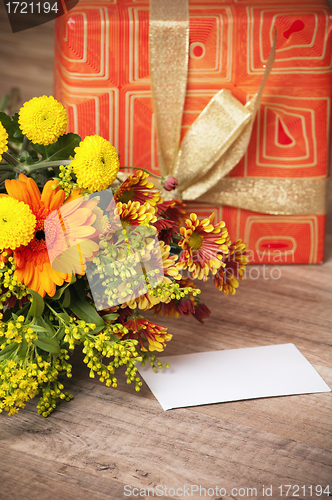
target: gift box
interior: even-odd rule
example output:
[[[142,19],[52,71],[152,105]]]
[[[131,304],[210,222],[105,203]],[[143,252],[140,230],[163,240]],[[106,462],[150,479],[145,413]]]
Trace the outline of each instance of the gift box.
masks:
[[[252,191],[264,196],[265,186],[275,186],[270,195],[269,210],[265,211],[255,204],[249,209],[222,204],[216,190],[188,202],[188,211],[195,211],[200,218],[215,212],[216,220],[225,220],[232,240],[240,238],[248,244],[252,263],[319,263],[323,261],[327,180],[329,176],[329,136],[332,58],[331,51],[332,21],[331,12],[325,0],[284,0],[274,1],[242,0],[206,1],[190,0],[189,7],[188,75],[180,137],[185,136],[192,124],[219,89],[228,90],[243,105],[256,94],[261,84],[275,32],[277,33],[275,60],[260,102],[248,147],[242,159],[227,175],[228,179],[249,181],[247,192],[252,195]],[[149,38],[149,0],[80,0],[79,4],[56,22],[55,95],[66,107],[69,115],[69,130],[83,136],[97,134],[109,140],[119,152],[122,165],[146,168],[154,174],[160,173],[150,75]],[[288,182],[292,187],[294,199],[299,206],[306,186],[306,204],[293,212],[287,197],[284,201],[285,213],[273,207],[273,199],[278,191],[279,182]]]

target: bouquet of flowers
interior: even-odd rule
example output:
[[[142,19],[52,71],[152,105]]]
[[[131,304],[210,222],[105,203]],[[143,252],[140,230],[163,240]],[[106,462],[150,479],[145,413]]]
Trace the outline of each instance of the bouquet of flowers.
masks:
[[[12,118],[0,111],[0,410],[13,415],[31,399],[39,394],[38,411],[45,418],[55,409],[60,400],[69,400],[73,397],[64,390],[63,380],[71,375],[70,358],[75,348],[81,345],[90,375],[115,388],[117,384],[115,370],[125,364],[128,383],[134,382],[137,391],[142,384],[137,373],[137,363],[150,363],[155,370],[162,365],[154,353],[162,351],[172,336],[167,329],[144,316],[144,311],[152,311],[155,317],[189,315],[201,322],[209,316],[210,310],[199,298],[200,291],[192,281],[212,278],[216,287],[225,294],[234,294],[248,262],[246,246],[239,240],[232,244],[224,223],[213,224],[213,215],[200,221],[195,213],[186,216],[185,205],[179,200],[165,201],[145,170],[135,168],[128,176],[129,167],[120,167],[119,155],[108,141],[98,135],[81,138],[76,134],[66,132],[68,120],[65,108],[50,95],[29,100]],[[176,178],[159,178],[164,189],[169,192],[177,186]]]

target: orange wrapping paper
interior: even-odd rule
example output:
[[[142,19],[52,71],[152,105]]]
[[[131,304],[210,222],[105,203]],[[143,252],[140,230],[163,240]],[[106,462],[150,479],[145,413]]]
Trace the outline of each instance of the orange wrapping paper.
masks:
[[[228,89],[243,103],[253,96],[259,87],[276,28],[278,37],[275,63],[265,89],[246,155],[232,171],[229,176],[306,178],[325,179],[329,176],[329,131],[332,81],[331,76],[332,66],[331,41],[332,14],[324,0],[263,2],[250,0],[200,1],[190,1],[189,76],[182,126],[182,136],[216,92],[222,88]],[[82,0],[70,13],[56,20],[56,65],[55,96],[66,106],[69,116],[69,130],[84,135],[99,134],[109,140],[121,154],[121,164],[147,168],[153,173],[159,173],[149,74],[148,34],[149,30],[149,3],[145,0],[123,0],[103,1]],[[325,215],[281,216],[261,214],[231,207],[210,205],[206,203],[188,202],[188,209],[204,217],[215,211],[217,220],[224,219],[232,239],[242,238],[249,245],[252,263],[318,263],[323,261],[325,220]]]

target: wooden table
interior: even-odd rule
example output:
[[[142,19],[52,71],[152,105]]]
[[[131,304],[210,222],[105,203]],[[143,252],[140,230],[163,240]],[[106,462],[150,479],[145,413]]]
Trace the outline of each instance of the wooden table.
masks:
[[[0,498],[4,500],[36,500],[146,498],[140,488],[158,488],[159,498],[228,498],[280,498],[280,485],[285,498],[288,484],[292,486],[287,495],[303,499],[318,498],[309,485],[329,485],[332,496],[332,394],[328,393],[260,399],[164,411],[146,386],[137,394],[120,375],[118,389],[107,388],[96,380],[91,380],[79,352],[74,357],[73,378],[66,385],[75,398],[72,402],[62,404],[47,420],[37,414],[34,401],[12,418],[3,416],[0,421]],[[213,312],[211,319],[202,326],[193,319],[183,318],[177,321],[159,321],[168,325],[173,338],[166,350],[169,355],[205,351],[287,343],[294,343],[332,388],[332,334],[332,215],[330,211],[327,239],[326,262],[318,266],[282,266],[280,279],[272,279],[268,267],[264,279],[261,266],[255,266],[260,272],[259,279],[248,279],[243,283],[235,297],[224,297],[208,282],[202,287],[205,300]],[[52,93],[52,64],[53,23],[12,35],[3,8],[0,4],[1,94],[15,84],[21,88],[23,101],[37,95]],[[195,485],[208,489],[206,497],[196,492],[191,496],[183,496],[183,490],[173,491],[185,485],[188,489]],[[216,487],[226,489],[209,496]]]

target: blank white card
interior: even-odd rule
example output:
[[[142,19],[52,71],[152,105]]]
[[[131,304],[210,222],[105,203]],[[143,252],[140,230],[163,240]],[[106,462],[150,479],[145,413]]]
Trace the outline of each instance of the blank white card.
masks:
[[[170,369],[164,368],[155,372],[149,366],[138,368],[140,374],[162,406],[164,410],[175,408],[258,398],[332,391],[313,367],[293,344],[276,345],[199,353],[163,357],[159,359],[170,364]]]

